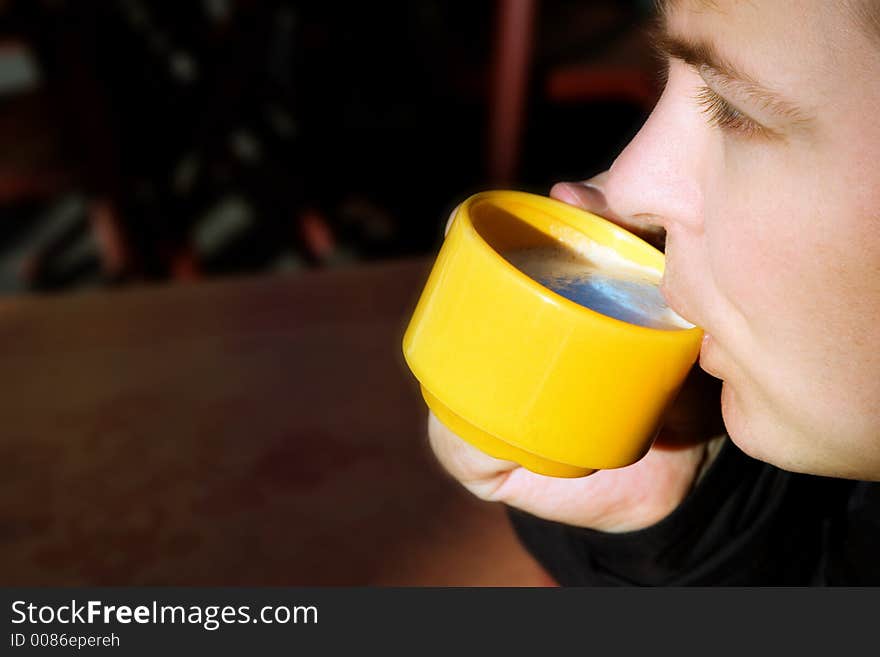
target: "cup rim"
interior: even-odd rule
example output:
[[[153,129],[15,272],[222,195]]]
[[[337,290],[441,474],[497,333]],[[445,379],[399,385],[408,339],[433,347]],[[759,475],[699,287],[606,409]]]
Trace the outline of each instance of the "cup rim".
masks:
[[[660,250],[631,232],[601,216],[552,198],[519,191],[494,190],[476,193],[461,203],[456,212],[456,221],[460,216],[465,219],[464,225],[467,235],[493,254],[512,275],[537,293],[568,309],[569,312],[588,314],[640,332],[648,331],[654,334],[679,335],[686,332],[703,331],[700,327],[675,313],[682,320],[692,326],[668,329],[640,325],[625,321],[605,314],[571,300],[528,276],[509,261],[483,237],[474,225],[471,213],[474,207],[481,203],[489,202],[499,197],[506,197],[536,207],[596,243],[594,238],[586,233],[580,225],[570,219],[581,216],[612,232],[619,239],[623,239],[639,247],[666,257]],[[524,217],[517,216],[520,220],[529,223],[532,227],[553,238],[558,239]]]

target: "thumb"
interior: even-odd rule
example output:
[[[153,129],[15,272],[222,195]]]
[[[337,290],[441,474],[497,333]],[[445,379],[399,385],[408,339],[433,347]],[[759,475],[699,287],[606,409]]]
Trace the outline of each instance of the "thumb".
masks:
[[[550,193],[551,197],[587,211],[602,215],[610,219],[607,215],[613,214],[607,206],[607,202],[603,191],[604,183],[609,172],[605,171],[591,178],[581,182],[564,182],[556,183],[551,189]]]
[[[448,234],[453,222],[456,215],[458,211],[462,204],[458,204],[451,212],[446,223],[444,231],[444,235]]]
[[[663,251],[665,244],[665,229],[645,219],[634,216],[626,216],[618,214],[608,206],[604,191],[604,187],[609,171],[605,171],[595,176],[582,182],[565,182],[557,183],[551,188],[550,196],[555,199],[596,214],[616,224],[633,233],[659,249]]]

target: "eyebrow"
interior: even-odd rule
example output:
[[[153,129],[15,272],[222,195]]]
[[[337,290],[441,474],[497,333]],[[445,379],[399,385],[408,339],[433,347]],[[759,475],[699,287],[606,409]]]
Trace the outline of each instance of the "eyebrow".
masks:
[[[798,106],[757,82],[753,77],[742,71],[719,53],[711,42],[696,40],[669,33],[664,22],[658,22],[650,31],[650,39],[656,53],[663,59],[673,58],[683,61],[699,71],[707,70],[711,76],[717,78],[723,86],[729,87],[767,111],[797,126],[805,127],[813,123],[813,118],[801,110]]]

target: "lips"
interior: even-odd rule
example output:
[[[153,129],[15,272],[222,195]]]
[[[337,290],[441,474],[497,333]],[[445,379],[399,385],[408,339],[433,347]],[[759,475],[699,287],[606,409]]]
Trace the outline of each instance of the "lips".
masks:
[[[713,357],[715,342],[710,334],[704,332],[699,358],[699,365],[705,372],[718,379],[724,380],[724,378],[716,367],[717,363],[713,362]]]
[[[669,307],[684,319],[693,324],[699,325],[682,309],[682,305],[679,300],[677,295],[666,286],[666,279],[664,277],[659,288],[660,293]]]
[[[703,327],[704,332],[702,340],[699,361],[700,367],[710,375],[719,379],[724,379],[715,367],[712,355],[715,350],[715,342],[711,335]],[[665,276],[660,285],[660,292],[669,307],[679,315],[688,321],[698,326],[702,326],[699,322],[694,320],[681,302],[677,294],[666,286]]]

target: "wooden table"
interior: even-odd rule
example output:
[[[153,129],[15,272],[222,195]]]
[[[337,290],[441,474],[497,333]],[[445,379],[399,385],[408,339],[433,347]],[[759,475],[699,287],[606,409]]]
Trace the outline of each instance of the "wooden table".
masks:
[[[427,262],[420,260],[309,273],[43,298],[11,299],[0,303],[3,384],[0,401],[0,585],[547,585],[550,580],[517,542],[500,506],[477,501],[446,476],[429,452],[425,432],[425,408],[399,351],[402,334],[427,272]]]

